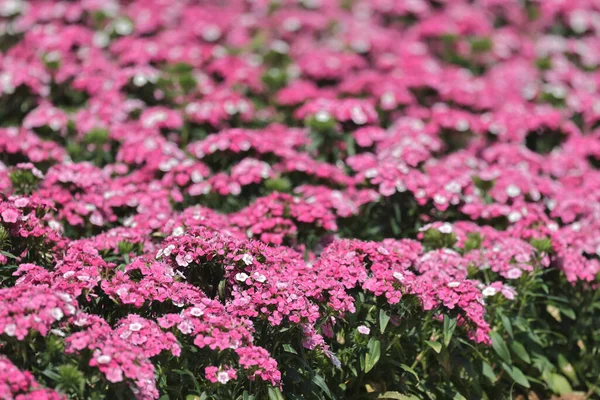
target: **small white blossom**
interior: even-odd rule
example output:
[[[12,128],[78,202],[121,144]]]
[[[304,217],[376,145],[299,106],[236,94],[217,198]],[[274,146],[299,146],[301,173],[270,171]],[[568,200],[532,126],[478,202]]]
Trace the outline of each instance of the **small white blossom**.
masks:
[[[226,384],[230,379],[228,373],[223,371],[224,372],[219,372],[217,375],[217,379],[219,383],[224,384]]]
[[[513,184],[510,185],[506,187],[506,193],[509,197],[513,198],[519,196],[521,193],[521,191],[519,187]]]
[[[110,363],[112,359],[111,356],[107,355],[101,355],[96,358],[97,363],[102,365]]]
[[[14,336],[16,332],[16,328],[17,328],[15,324],[7,324],[4,329],[4,332],[7,336],[12,337]]]
[[[203,310],[197,307],[192,307],[190,311],[190,314],[197,317],[202,316],[204,314]]]
[[[250,265],[252,264],[254,259],[252,255],[248,254],[244,254],[242,258],[242,260],[246,265]]]
[[[453,228],[451,224],[449,223],[443,223],[438,229],[438,231],[444,234],[449,234],[453,232]]]
[[[319,122],[326,122],[330,120],[331,118],[330,114],[326,111],[322,110],[315,114],[315,120]]]
[[[163,251],[163,255],[167,256],[167,257],[171,255],[172,251],[176,248],[175,247],[174,245],[168,245]]]
[[[404,275],[400,272],[394,272],[393,275],[394,278],[399,281],[403,281],[405,279]]]
[[[235,278],[237,281],[244,282],[249,278],[249,274],[248,276],[247,274],[242,272],[235,275]]]
[[[54,319],[58,321],[59,320],[61,320],[64,316],[64,315],[63,311],[59,308],[54,308],[51,310],[51,314]]]
[[[521,214],[517,211],[511,211],[513,212],[509,213],[508,218],[509,222],[514,223],[518,221],[522,218]]]
[[[141,323],[136,322],[129,324],[129,330],[133,332],[135,332],[140,331],[143,327]]]

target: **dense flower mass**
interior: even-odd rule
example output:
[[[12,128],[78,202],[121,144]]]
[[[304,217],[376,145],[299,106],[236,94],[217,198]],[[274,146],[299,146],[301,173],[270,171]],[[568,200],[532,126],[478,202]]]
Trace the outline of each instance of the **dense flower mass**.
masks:
[[[458,399],[550,398],[553,394],[600,398],[600,72],[600,3],[590,0],[225,0],[81,0],[0,0],[0,399],[357,399],[361,398]]]

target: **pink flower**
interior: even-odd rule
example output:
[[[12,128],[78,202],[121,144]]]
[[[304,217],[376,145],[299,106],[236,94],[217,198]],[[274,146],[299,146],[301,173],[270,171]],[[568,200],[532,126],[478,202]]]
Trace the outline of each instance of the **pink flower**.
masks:
[[[2,211],[1,215],[3,220],[8,223],[16,223],[19,216],[18,212],[12,209],[8,209],[3,211]]]

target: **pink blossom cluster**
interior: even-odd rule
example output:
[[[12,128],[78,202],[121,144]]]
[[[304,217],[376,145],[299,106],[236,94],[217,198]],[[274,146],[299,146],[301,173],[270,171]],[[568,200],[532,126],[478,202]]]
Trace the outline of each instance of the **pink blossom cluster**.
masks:
[[[50,389],[41,387],[30,372],[26,371],[21,371],[5,357],[3,355],[0,359],[0,396],[4,399],[27,400],[56,400],[65,399],[66,397]]]
[[[357,292],[375,297],[393,313],[410,298],[418,300],[416,310],[438,322],[455,314],[461,333],[477,344],[491,344],[487,307],[495,300],[518,300],[520,284],[540,269],[557,268],[571,285],[594,286],[600,272],[600,84],[598,46],[600,7],[593,1],[534,1],[538,17],[530,21],[526,2],[491,0],[222,1],[212,2],[148,0],[80,2],[0,0],[0,265],[3,269],[0,292],[0,337],[14,342],[54,332],[66,345],[66,354],[81,357],[110,383],[125,382],[137,399],[158,398],[156,360],[162,356],[181,361],[187,347],[202,352],[196,361],[204,381],[222,385],[253,380],[280,387],[283,371],[262,331],[288,329],[298,333],[303,350],[325,355],[335,365],[340,364],[332,346],[339,320],[356,311]],[[1,345],[0,398],[59,398],[10,363],[10,349]],[[361,323],[358,333],[369,336],[371,328]]]
[[[75,315],[78,311],[77,304],[73,298],[65,293],[55,292],[46,287],[40,286],[18,285],[11,288],[0,289],[0,296],[3,306],[0,316],[0,331],[4,335],[22,340],[31,332],[37,332],[45,336],[55,327],[60,327],[61,323]]]
[[[158,392],[156,388],[154,372],[154,366],[146,354],[160,352],[160,348],[156,348],[156,342],[145,345],[141,338],[144,337],[152,342],[156,340],[152,334],[135,337],[123,337],[123,330],[114,330],[100,317],[83,314],[74,319],[73,324],[84,329],[79,332],[74,333],[65,339],[65,353],[79,353],[85,350],[91,351],[92,355],[89,361],[90,367],[95,367],[105,375],[107,380],[114,383],[128,381],[133,392],[138,399],[152,399],[158,397]]]

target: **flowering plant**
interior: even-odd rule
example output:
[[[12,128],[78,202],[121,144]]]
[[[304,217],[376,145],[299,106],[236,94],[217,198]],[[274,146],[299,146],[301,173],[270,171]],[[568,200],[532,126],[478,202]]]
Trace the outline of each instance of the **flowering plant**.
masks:
[[[600,6],[594,1],[426,0],[328,0],[126,1],[0,0],[0,399],[237,399],[413,399],[600,398],[600,107],[598,57]]]

